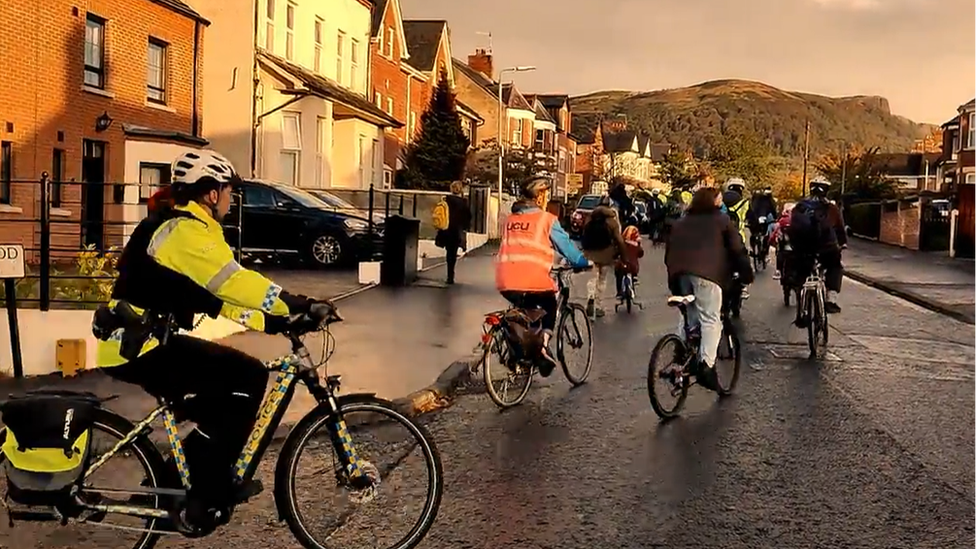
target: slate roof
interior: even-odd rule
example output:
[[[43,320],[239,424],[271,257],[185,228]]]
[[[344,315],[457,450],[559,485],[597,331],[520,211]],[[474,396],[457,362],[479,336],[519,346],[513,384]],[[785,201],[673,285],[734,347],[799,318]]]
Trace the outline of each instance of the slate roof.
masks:
[[[651,144],[650,159],[651,157],[652,162],[663,162],[666,155],[670,152],[671,148],[671,144],[667,143],[657,143],[655,144]]]
[[[551,114],[541,100],[540,96],[533,94],[523,94],[523,96],[528,103],[532,105],[537,119],[555,124],[556,122]]]
[[[535,111],[534,107],[519,93],[512,83],[504,83],[502,86],[502,99],[504,104],[510,108],[523,110],[533,112]],[[498,84],[492,84],[490,88],[491,93],[497,97],[498,93]]]
[[[209,26],[210,25],[210,21],[206,19],[187,4],[181,0],[150,0],[157,4],[170,9],[176,12]]]
[[[378,124],[382,126],[402,127],[403,124],[360,95],[340,85],[336,82],[268,52],[262,48],[259,48],[257,54],[258,59],[274,66],[298,80],[313,94],[322,98],[334,101],[364,113],[375,119]]]
[[[650,140],[650,136],[641,133],[638,137],[638,148],[639,154],[643,155],[647,151]]]
[[[433,72],[439,45],[447,24],[446,20],[403,20],[403,26],[407,50],[409,54],[408,64],[418,70],[425,72]]]
[[[915,176],[924,175],[924,170],[925,160],[929,160],[930,170],[933,170],[936,163],[941,157],[942,153],[881,153],[876,156],[877,165],[884,174],[891,176]]]
[[[377,37],[383,25],[383,17],[389,0],[372,0],[373,6],[371,24],[371,37]]]
[[[632,147],[634,140],[637,136],[635,132],[627,130],[627,131],[612,133],[603,133],[603,145],[605,152],[612,153],[618,153],[632,151]]]
[[[536,95],[546,108],[551,109],[558,109],[568,102],[569,96],[565,94],[540,94]]]

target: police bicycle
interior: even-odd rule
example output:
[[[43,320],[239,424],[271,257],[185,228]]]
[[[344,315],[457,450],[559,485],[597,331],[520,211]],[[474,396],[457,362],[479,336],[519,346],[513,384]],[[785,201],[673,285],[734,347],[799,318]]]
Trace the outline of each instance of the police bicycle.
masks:
[[[824,270],[818,259],[813,259],[813,265],[809,275],[799,290],[797,303],[798,311],[798,327],[806,327],[811,360],[822,360],[826,355],[829,338],[829,327],[828,316],[826,312],[826,288],[824,280]]]
[[[535,358],[540,349],[531,347],[542,344],[538,326],[545,313],[540,309],[527,310],[515,307],[488,313],[484,319],[482,340],[475,348],[475,352],[482,354],[482,360],[472,368],[472,375],[481,367],[488,395],[497,406],[504,409],[520,404],[527,396],[536,368]],[[574,387],[582,385],[587,379],[592,365],[593,347],[590,319],[582,305],[570,301],[570,275],[590,269],[559,266],[551,269],[558,286],[556,331],[553,337],[555,344],[555,357],[566,377]],[[570,361],[571,354],[579,354],[574,361]],[[493,363],[492,356],[497,357],[497,363]]]
[[[293,329],[285,332],[293,352],[266,365],[277,377],[263,403],[253,430],[233,470],[236,487],[253,490],[236,498],[240,505],[260,492],[260,482],[253,480],[300,381],[318,404],[293,426],[281,446],[273,472],[275,513],[305,549],[376,547],[408,549],[420,544],[436,518],[443,491],[443,473],[439,453],[428,431],[403,413],[393,403],[365,393],[339,396],[340,376],[327,374],[327,362],[336,346],[327,326],[343,319],[330,303],[316,303],[309,314],[292,316]],[[40,538],[68,548],[86,540],[98,547],[154,548],[161,535],[174,534],[192,538],[206,537],[230,519],[231,507],[226,514],[205,525],[191,523],[186,516],[187,495],[195,476],[185,458],[177,425],[186,402],[159,401],[159,406],[136,424],[103,406],[109,400],[88,393],[30,392],[23,399],[64,399],[91,439],[78,478],[46,502],[28,499],[13,501],[9,474],[3,505],[12,528],[6,538],[13,547],[31,547]],[[322,359],[316,363],[301,338],[306,334],[318,331],[324,334]],[[427,485],[419,490],[404,486],[409,471],[419,471]],[[171,315],[153,328],[153,334],[164,340],[173,329]],[[421,499],[416,505],[389,500],[400,493]],[[151,424],[162,419],[166,439],[156,437]],[[14,433],[18,429],[6,420],[13,398],[3,404],[4,422]],[[165,461],[160,449],[170,448],[174,459]],[[382,462],[377,454],[385,449],[393,454]],[[5,469],[11,460],[0,453],[0,464]],[[337,492],[332,500],[327,499],[330,486]],[[95,435],[108,439],[96,444]],[[5,427],[0,437],[9,436]],[[52,523],[61,527],[51,532]]]

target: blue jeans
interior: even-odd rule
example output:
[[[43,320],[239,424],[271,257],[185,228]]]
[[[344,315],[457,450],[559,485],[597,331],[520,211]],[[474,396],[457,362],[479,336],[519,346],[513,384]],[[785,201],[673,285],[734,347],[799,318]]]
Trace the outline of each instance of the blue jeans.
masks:
[[[687,307],[688,322],[690,326],[699,325],[701,329],[701,343],[700,356],[704,363],[711,368],[715,366],[722,332],[721,309],[723,301],[723,292],[721,286],[709,280],[690,275],[682,275],[680,283],[685,292],[691,292],[695,297],[695,301]],[[678,334],[685,338],[683,318],[679,323]]]

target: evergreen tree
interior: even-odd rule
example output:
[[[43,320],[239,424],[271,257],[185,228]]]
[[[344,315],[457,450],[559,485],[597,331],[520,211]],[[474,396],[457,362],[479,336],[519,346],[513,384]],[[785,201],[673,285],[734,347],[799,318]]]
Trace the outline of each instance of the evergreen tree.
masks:
[[[462,129],[460,116],[457,112],[455,97],[449,86],[446,73],[441,72],[437,86],[426,111],[422,116],[420,132],[415,141],[407,147],[405,171],[399,179],[404,187],[433,190],[447,190],[451,182],[463,178],[470,142]]]

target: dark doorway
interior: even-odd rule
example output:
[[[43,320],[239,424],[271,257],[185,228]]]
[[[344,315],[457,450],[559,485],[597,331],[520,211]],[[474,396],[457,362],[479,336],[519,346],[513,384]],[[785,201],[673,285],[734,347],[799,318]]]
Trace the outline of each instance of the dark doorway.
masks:
[[[83,242],[84,246],[93,245],[97,250],[102,250],[104,245],[104,220],[105,152],[105,143],[91,140],[84,140],[83,145],[82,178],[82,222]]]

